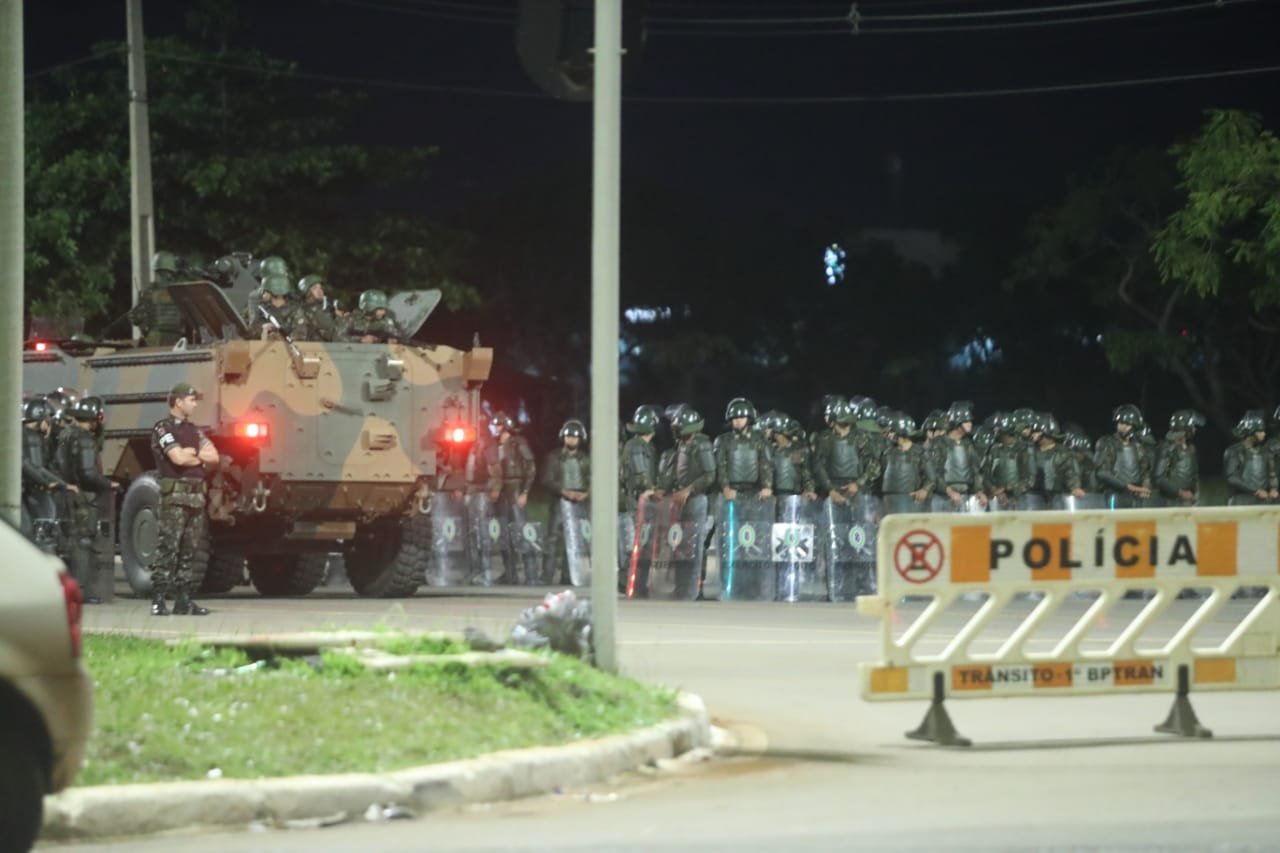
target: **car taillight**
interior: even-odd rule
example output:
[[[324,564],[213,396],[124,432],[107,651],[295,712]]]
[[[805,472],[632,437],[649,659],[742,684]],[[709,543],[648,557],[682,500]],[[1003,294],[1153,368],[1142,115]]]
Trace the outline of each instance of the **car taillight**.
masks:
[[[474,430],[463,426],[453,426],[443,428],[443,438],[445,443],[453,445],[456,447],[472,444],[475,440],[475,435]]]
[[[69,633],[73,658],[79,659],[82,649],[81,626],[81,620],[83,609],[82,593],[79,584],[65,571],[58,574],[62,586],[66,607]]]
[[[39,352],[45,352],[47,349],[47,343],[43,341],[36,341],[33,346],[34,351]]]
[[[261,422],[242,422],[234,425],[233,431],[233,435],[238,438],[246,439],[261,444],[265,444],[269,442],[270,433],[268,424]]]

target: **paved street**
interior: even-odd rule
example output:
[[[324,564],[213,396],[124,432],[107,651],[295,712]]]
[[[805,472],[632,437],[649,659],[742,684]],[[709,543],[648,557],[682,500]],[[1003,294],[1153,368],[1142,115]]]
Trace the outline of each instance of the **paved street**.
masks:
[[[1113,697],[949,701],[958,730],[976,742],[971,749],[942,749],[905,740],[926,709],[923,702],[865,703],[857,696],[856,663],[876,658],[878,638],[872,621],[848,605],[621,602],[619,620],[621,659],[627,673],[691,690],[705,698],[714,720],[733,731],[741,743],[740,753],[700,763],[681,763],[604,786],[518,802],[432,813],[417,821],[346,825],[327,829],[236,833],[182,838],[184,852],[450,849],[709,850],[970,847],[1102,846],[1273,849],[1280,844],[1280,807],[1274,790],[1280,761],[1280,702],[1270,693],[1202,693],[1191,697],[1201,720],[1217,735],[1209,741],[1179,741],[1150,731],[1167,713],[1172,697],[1154,694]],[[504,589],[455,596],[431,590],[402,602],[369,601],[329,592],[298,600],[266,600],[247,593],[208,601],[216,612],[205,620],[154,619],[132,598],[88,611],[86,625],[176,635],[188,630],[229,631],[386,625],[425,628],[479,627],[501,636],[539,591]],[[172,850],[175,838],[81,846],[77,850]],[[1124,601],[1108,629],[1142,603]],[[1178,602],[1163,630],[1196,603]],[[1230,619],[1251,605],[1232,603]]]

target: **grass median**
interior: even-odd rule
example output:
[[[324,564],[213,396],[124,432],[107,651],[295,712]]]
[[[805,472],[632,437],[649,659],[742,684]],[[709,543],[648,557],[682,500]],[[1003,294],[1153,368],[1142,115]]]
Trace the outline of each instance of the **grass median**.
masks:
[[[84,641],[86,664],[95,682],[95,720],[86,763],[78,778],[78,785],[384,771],[477,756],[498,750],[565,743],[654,724],[676,715],[675,692],[604,673],[577,659],[555,655],[544,669],[514,669],[454,664],[420,664],[401,671],[379,672],[335,651],[311,659],[275,658],[266,664],[253,662],[242,650],[205,648],[195,642],[180,646],[124,635],[90,635]],[[418,638],[391,649],[400,654],[435,654],[467,651],[465,644]]]

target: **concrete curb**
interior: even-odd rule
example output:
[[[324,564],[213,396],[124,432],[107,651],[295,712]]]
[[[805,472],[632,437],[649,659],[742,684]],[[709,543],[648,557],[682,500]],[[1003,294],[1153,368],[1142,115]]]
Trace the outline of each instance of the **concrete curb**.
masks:
[[[601,781],[660,759],[670,759],[696,748],[711,746],[712,738],[707,711],[700,697],[687,693],[679,695],[680,718],[629,733],[561,746],[504,751],[472,759],[378,774],[357,774],[103,786],[73,788],[46,799],[42,840],[77,840],[137,836],[196,827],[248,826],[253,821],[282,826],[289,821],[314,819],[345,813],[348,819],[360,819],[371,804],[404,806],[418,813],[448,805],[508,800]]]

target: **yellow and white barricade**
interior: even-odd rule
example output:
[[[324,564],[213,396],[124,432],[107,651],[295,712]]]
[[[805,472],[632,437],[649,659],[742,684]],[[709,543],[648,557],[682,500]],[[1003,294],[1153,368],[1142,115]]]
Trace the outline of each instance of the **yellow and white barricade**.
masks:
[[[881,661],[861,666],[861,694],[868,700],[931,699],[925,722],[907,736],[947,744],[968,744],[955,731],[941,703],[944,698],[1106,694],[1177,690],[1173,712],[1157,731],[1206,737],[1186,697],[1189,690],[1276,689],[1280,682],[1280,507],[1237,507],[1075,512],[891,515],[882,520],[877,545],[878,594],[858,598],[859,611],[881,617]]]

